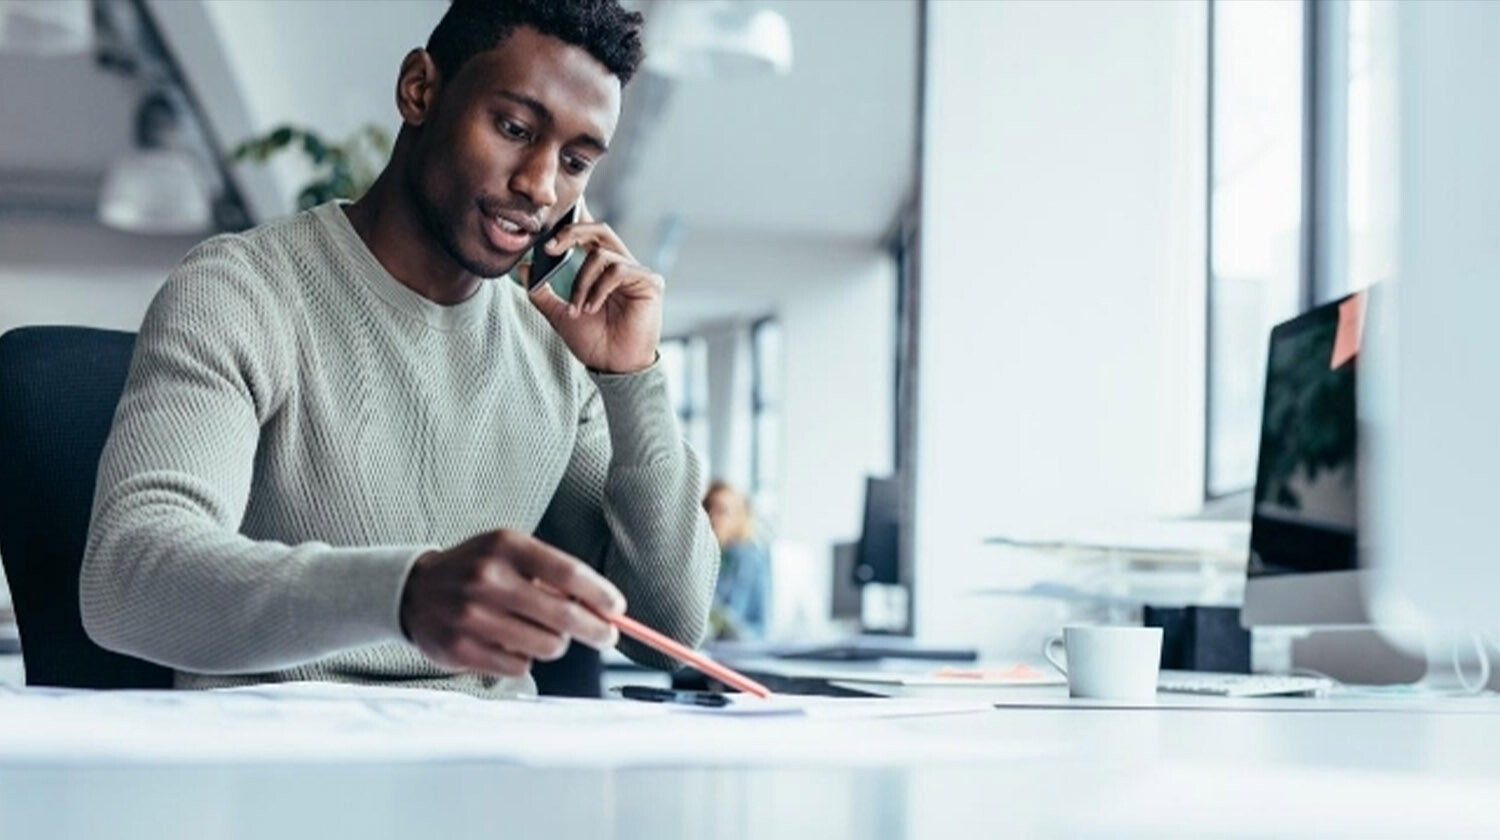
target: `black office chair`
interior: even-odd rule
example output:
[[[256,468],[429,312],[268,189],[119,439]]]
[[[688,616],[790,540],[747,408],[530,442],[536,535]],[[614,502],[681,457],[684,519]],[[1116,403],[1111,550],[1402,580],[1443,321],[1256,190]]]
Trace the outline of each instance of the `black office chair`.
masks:
[[[89,522],[98,463],[126,377],[134,345],[133,333],[74,327],[23,327],[0,335],[0,549],[19,627],[28,685],[98,688],[155,688],[172,686],[172,672],[168,668],[102,649],[85,634],[80,617],[78,580]],[[600,696],[603,669],[597,652],[576,642],[561,660],[537,664],[533,672],[541,693],[568,696]]]
[[[97,688],[154,688],[172,686],[171,669],[105,650],[92,642],[83,630],[79,608],[78,579],[89,522],[97,466],[127,374],[134,342],[132,333],[68,327],[28,327],[0,335],[0,547],[20,632],[27,683],[33,685]]]

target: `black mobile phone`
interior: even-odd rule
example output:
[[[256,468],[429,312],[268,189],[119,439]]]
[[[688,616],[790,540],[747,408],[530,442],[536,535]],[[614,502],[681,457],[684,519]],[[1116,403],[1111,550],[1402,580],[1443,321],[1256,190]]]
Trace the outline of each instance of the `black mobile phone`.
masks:
[[[649,686],[627,685],[617,689],[623,698],[653,702],[666,702],[717,708],[728,704],[729,700],[725,695],[709,691],[675,690]]]
[[[541,236],[532,248],[528,291],[536,289],[541,283],[550,283],[557,294],[565,300],[571,298],[572,275],[560,270],[569,262],[575,249],[569,249],[558,255],[549,254],[544,248],[562,229],[577,222],[579,215],[579,208],[576,204],[554,225]]]

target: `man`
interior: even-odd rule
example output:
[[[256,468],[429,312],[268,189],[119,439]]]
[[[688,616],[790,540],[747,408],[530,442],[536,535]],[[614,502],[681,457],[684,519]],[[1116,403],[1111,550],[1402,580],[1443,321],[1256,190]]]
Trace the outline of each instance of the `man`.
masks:
[[[558,657],[572,638],[600,648],[616,643],[616,631],[595,613],[629,612],[690,646],[702,639],[714,580],[717,548],[698,502],[701,465],[682,441],[656,360],[664,281],[636,261],[610,227],[583,216],[547,247],[587,251],[571,297],[484,279],[503,275],[577,203],[617,124],[622,87],[640,63],[639,17],[609,0],[456,0],[428,40],[402,62],[395,96],[403,122],[391,160],[368,194],[353,204],[332,203],[235,235],[215,236],[191,252],[158,294],[146,317],[101,468],[81,581],[81,613],[90,636],[106,647],[172,666],[183,688],[306,679],[444,687],[492,697],[531,691],[530,662]],[[627,641],[621,647],[637,660],[668,668],[673,663]]]

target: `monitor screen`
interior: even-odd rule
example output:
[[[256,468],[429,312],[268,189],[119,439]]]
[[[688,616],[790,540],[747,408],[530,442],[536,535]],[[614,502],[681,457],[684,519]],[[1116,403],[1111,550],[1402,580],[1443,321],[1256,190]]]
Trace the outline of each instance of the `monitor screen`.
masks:
[[[869,583],[900,584],[899,551],[901,535],[901,483],[897,477],[884,478],[868,477],[867,482],[862,533],[856,548],[856,555],[853,571],[855,582],[862,585]]]
[[[1352,296],[1318,307],[1273,329],[1267,367],[1257,478],[1252,516],[1248,575],[1252,577],[1301,573],[1348,571],[1358,568],[1358,493],[1356,417],[1356,374],[1359,334],[1362,324],[1363,296]]]

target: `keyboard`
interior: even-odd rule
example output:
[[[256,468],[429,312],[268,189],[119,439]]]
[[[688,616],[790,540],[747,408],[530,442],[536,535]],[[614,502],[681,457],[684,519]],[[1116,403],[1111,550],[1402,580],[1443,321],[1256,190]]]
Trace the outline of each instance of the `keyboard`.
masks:
[[[1261,674],[1245,674],[1164,670],[1160,674],[1158,688],[1163,692],[1228,697],[1297,696],[1314,696],[1326,694],[1335,686],[1334,680],[1316,677]]]

